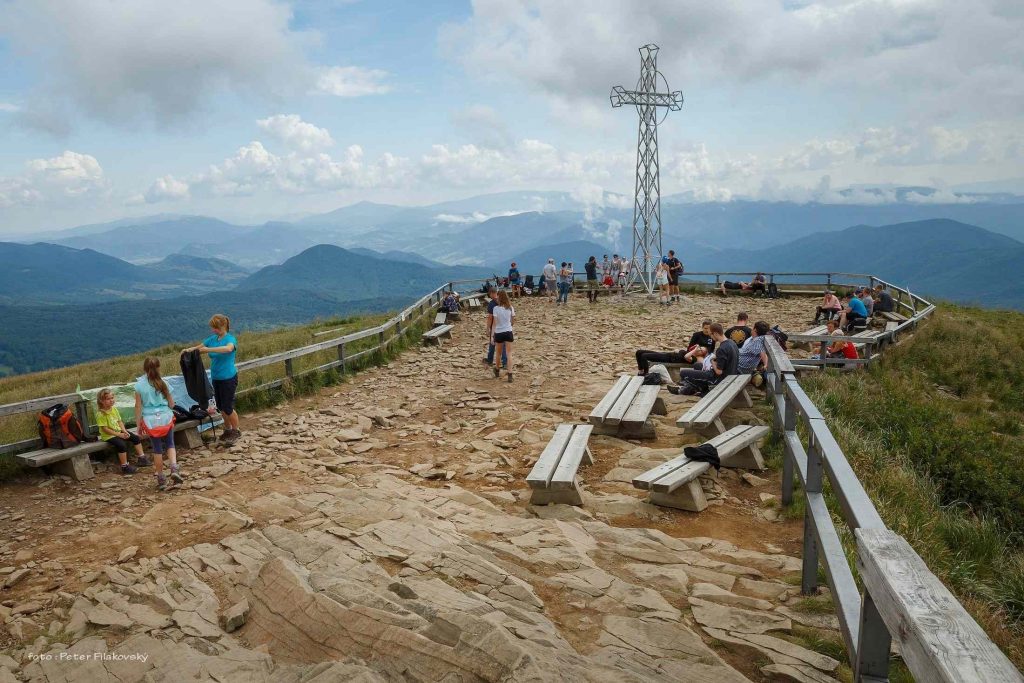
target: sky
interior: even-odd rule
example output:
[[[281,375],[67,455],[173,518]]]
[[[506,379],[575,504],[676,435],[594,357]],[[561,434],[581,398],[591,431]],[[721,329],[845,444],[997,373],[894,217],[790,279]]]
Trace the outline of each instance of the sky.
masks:
[[[245,224],[297,217],[365,200],[396,204],[426,204],[485,193],[520,189],[568,191],[601,203],[604,191],[632,195],[636,158],[637,112],[609,105],[611,86],[633,87],[639,76],[641,45],[658,44],[658,66],[669,89],[684,92],[683,110],[668,113],[658,129],[662,195],[685,192],[695,201],[728,201],[740,198],[827,202],[872,201],[869,196],[836,191],[862,185],[927,185],[940,191],[916,201],[967,201],[952,191],[960,186],[1024,189],[1024,4],[1018,0],[523,0],[433,1],[257,0],[0,0],[0,234],[25,234],[133,216],[165,213],[210,215]]]

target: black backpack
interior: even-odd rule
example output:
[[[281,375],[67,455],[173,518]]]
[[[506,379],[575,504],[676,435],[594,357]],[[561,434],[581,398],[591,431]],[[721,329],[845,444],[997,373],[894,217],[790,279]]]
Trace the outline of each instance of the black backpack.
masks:
[[[780,298],[780,294],[777,286],[774,282],[767,284],[767,297],[773,299]]]
[[[774,337],[783,350],[787,350],[788,334],[784,333],[778,325],[774,325],[769,331],[769,334]]]
[[[208,406],[213,393],[212,386],[206,373],[201,354],[197,351],[191,351],[180,355],[180,367],[188,395],[200,406],[204,408]]]

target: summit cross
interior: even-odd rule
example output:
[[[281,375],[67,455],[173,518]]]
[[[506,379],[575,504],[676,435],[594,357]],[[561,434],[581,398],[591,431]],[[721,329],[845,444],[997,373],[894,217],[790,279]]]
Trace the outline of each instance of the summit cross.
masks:
[[[648,44],[639,49],[641,57],[641,74],[635,90],[626,90],[621,86],[614,86],[610,96],[611,106],[635,105],[639,116],[633,231],[633,250],[627,287],[638,281],[649,294],[654,291],[654,261],[662,257],[662,229],[660,205],[659,159],[657,133],[659,109],[678,111],[682,108],[683,98],[681,91],[670,91],[664,77],[657,69],[658,45]],[[664,91],[658,91],[659,79],[664,83]]]

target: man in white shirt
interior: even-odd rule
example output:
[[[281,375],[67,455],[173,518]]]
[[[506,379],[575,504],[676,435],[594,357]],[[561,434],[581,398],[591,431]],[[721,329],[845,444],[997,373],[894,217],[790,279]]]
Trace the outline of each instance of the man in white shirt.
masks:
[[[556,294],[556,276],[557,272],[553,258],[549,258],[547,264],[544,266],[542,275],[545,282],[545,290],[548,294],[548,298],[554,298]]]

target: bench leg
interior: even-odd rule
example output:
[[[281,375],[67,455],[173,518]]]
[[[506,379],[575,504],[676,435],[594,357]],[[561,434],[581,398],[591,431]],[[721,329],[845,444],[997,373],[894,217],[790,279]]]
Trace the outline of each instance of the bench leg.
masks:
[[[752,470],[761,470],[765,469],[763,457],[757,444],[753,444],[742,449],[726,459],[723,465],[732,468],[738,468]]]
[[[651,410],[652,414],[663,416],[667,415],[667,410],[665,402],[663,398],[659,396],[656,400]]]
[[[583,502],[578,480],[574,478],[573,484],[571,488],[555,490],[549,489],[533,489],[531,494],[530,505],[562,504],[582,506]]]
[[[76,481],[81,481],[89,479],[95,475],[88,454],[79,454],[65,460],[50,464],[49,467],[56,473],[62,475],[67,476]]]
[[[589,447],[589,444],[585,448],[584,455],[582,459],[582,464],[587,465],[593,465],[595,461],[592,452]]]
[[[743,389],[737,396],[732,403],[738,403],[742,404],[745,408],[753,408],[753,403],[752,399],[747,390],[748,389]]]
[[[192,450],[203,446],[203,441],[197,427],[175,432],[174,436],[175,446],[178,449],[183,449]]]
[[[717,417],[714,421],[699,431],[702,435],[709,435],[712,437],[720,435],[728,431],[722,421],[721,417]]]
[[[695,512],[700,512],[708,506],[708,501],[698,479],[693,479],[674,491],[669,493],[651,491],[649,498],[650,504]]]

